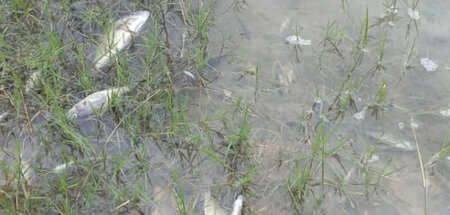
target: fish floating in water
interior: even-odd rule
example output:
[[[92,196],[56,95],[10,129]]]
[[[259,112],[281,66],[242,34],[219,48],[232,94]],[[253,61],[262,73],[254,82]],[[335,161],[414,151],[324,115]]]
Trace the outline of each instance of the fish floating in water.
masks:
[[[242,195],[239,195],[233,204],[233,212],[232,210],[231,215],[240,215],[243,207],[243,202],[244,200]]]
[[[39,80],[42,75],[42,72],[40,71],[36,71],[31,74],[29,79],[27,81],[25,87],[26,93],[30,93],[33,88],[37,85],[39,84]]]
[[[204,210],[204,214],[207,215],[225,215],[227,214],[224,209],[220,206],[220,204],[217,199],[216,199],[212,196],[211,195],[209,191],[207,191],[206,193],[205,191]],[[239,195],[233,204],[233,209],[230,215],[240,215],[243,207],[243,202],[244,200],[242,195]]]
[[[278,89],[280,94],[284,95],[289,93],[289,89],[291,85],[295,80],[294,76],[294,72],[292,68],[289,66],[287,66],[281,65],[281,69],[279,73],[276,75],[277,85]]]
[[[220,206],[220,204],[217,199],[212,196],[211,195],[209,191],[206,191],[204,197],[204,214],[207,215],[225,215],[227,214],[224,209]]]
[[[129,92],[130,89],[127,87],[121,87],[119,88],[115,88],[96,92],[88,96],[73,106],[68,112],[68,118],[71,120],[77,118],[83,118],[91,115],[95,113],[102,113],[107,110],[109,103],[110,98],[114,96],[119,96]]]
[[[126,47],[130,44],[133,38],[137,36],[149,17],[150,12],[146,11],[137,11],[139,12],[134,12],[129,15],[118,20],[112,23],[111,29],[103,38],[99,46],[98,46],[96,55],[94,59],[94,67],[98,70],[102,68],[110,62],[112,58],[116,56],[118,52],[122,51]]]

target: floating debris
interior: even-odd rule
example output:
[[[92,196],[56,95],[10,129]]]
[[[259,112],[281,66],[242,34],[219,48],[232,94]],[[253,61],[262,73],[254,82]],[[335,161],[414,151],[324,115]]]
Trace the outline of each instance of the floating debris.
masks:
[[[358,120],[359,121],[363,120],[365,117],[365,116],[367,109],[365,106],[362,110],[354,114],[354,118]]]
[[[102,41],[98,47],[96,55],[94,59],[94,66],[96,69],[100,69],[109,63],[114,56],[130,44],[133,38],[137,36],[140,31],[149,17],[150,12],[146,11],[140,11],[129,14],[131,15],[122,18],[112,23],[111,30],[103,37]]]
[[[440,114],[445,117],[449,117],[450,115],[450,109],[446,109],[444,110],[440,110]]]
[[[28,93],[36,86],[39,82],[38,83],[40,76],[41,78],[42,72],[40,71],[36,71],[32,73],[30,77],[27,81],[25,85],[25,92]]]
[[[405,127],[405,123],[403,122],[399,122],[398,124],[398,128],[401,130],[403,130]]]
[[[417,8],[416,9],[408,8],[408,14],[410,18],[414,20],[418,20],[420,17],[419,12]]]
[[[427,58],[422,58],[420,61],[422,65],[425,69],[425,70],[429,72],[433,72],[437,70],[438,66],[438,64],[434,63],[431,59]]]
[[[231,101],[232,99],[232,92],[228,90],[224,89],[223,92],[223,99],[224,103],[226,101]]]
[[[233,209],[230,215],[240,215],[243,207],[243,196],[241,195],[239,195],[233,204]]]
[[[393,6],[392,6],[388,8],[386,8],[386,13],[397,15],[398,13],[398,9]]]
[[[391,27],[395,25],[395,22],[398,18],[398,9],[393,6],[390,7],[385,9],[387,10],[384,13],[380,14],[379,19],[379,23],[386,22],[387,22],[390,27],[391,25]]]
[[[256,75],[255,74],[257,69],[257,65],[256,67],[255,65],[250,63],[247,63],[242,66],[242,67],[244,74]]]
[[[281,72],[276,75],[276,78],[279,89],[281,94],[286,94],[289,92],[289,88],[292,83],[294,80],[294,73],[292,68],[288,66],[281,66]]]
[[[447,156],[446,159],[450,164],[450,156]]]
[[[395,137],[383,132],[373,131],[369,131],[364,133],[370,138],[373,139],[378,143],[382,145],[382,147],[387,147],[386,150],[390,150],[394,149],[404,151],[415,151],[416,149],[414,145],[413,146],[412,141],[410,141]]]
[[[280,33],[282,33],[286,28],[290,22],[290,19],[288,18],[283,21],[279,30]]]
[[[204,204],[204,215],[226,215],[226,213],[222,207],[221,207],[219,202],[212,196],[211,197],[210,191],[206,191],[205,194],[204,199],[205,197]]]
[[[126,87],[121,87],[119,88],[115,88],[96,92],[88,96],[72,107],[68,112],[68,119],[83,118],[91,115],[95,113],[94,112],[98,113],[102,113],[107,110],[109,103],[109,99],[114,96],[119,96],[128,92],[130,88]]]
[[[415,122],[415,121],[412,117],[410,120],[410,126],[415,129],[419,127],[419,124]]]
[[[386,18],[387,17],[394,16],[398,14],[398,9],[393,6],[392,6],[388,8],[386,8],[386,12],[385,12],[381,14],[380,14],[379,18],[382,19]]]
[[[374,154],[370,155],[372,156],[366,161],[369,163],[373,163],[378,161],[379,159],[380,161],[380,157],[378,155]]]
[[[323,102],[321,98],[319,97],[314,97],[313,99],[315,104],[322,104]]]
[[[300,36],[296,35],[291,35],[286,38],[286,41],[290,44],[294,45],[307,46],[311,45],[311,40],[301,38]]]

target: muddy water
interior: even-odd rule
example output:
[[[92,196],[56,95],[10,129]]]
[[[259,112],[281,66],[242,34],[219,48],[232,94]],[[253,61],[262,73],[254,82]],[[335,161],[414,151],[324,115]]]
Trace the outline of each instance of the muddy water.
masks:
[[[294,214],[286,188],[286,181],[293,171],[294,161],[308,146],[302,143],[301,115],[308,112],[317,98],[314,89],[320,89],[319,97],[324,104],[331,103],[354,60],[350,54],[358,39],[359,30],[367,7],[371,26],[387,9],[381,2],[367,1],[338,1],[263,1],[249,1],[234,8],[231,1],[219,1],[216,7],[216,26],[210,34],[209,54],[221,60],[213,64],[221,75],[209,85],[219,96],[207,96],[200,98],[200,107],[212,113],[220,113],[234,107],[234,102],[240,98],[252,107],[252,152],[257,164],[255,181],[258,197],[249,199],[246,205],[256,214]],[[346,110],[343,125],[339,127],[337,133],[353,140],[346,150],[353,150],[360,156],[376,143],[347,131],[356,127],[363,134],[366,130],[377,129],[415,144],[411,126],[414,126],[422,158],[426,162],[444,146],[448,145],[448,119],[438,112],[449,107],[448,95],[450,91],[448,67],[449,49],[445,48],[448,40],[449,29],[444,27],[449,15],[445,13],[449,6],[442,1],[432,3],[424,2],[419,3],[420,19],[415,23],[408,16],[407,10],[413,2],[398,2],[398,19],[392,27],[386,23],[369,28],[369,41],[365,58],[355,74],[360,77],[377,64],[380,35],[386,35],[383,64],[385,68],[363,83],[352,95],[359,110],[372,101],[384,80],[386,84],[387,100],[391,105],[375,118],[368,112],[362,122],[353,118],[354,111]],[[318,211],[330,214],[372,214],[382,211],[388,214],[423,214],[426,208],[429,214],[446,214],[450,195],[448,159],[440,160],[429,175],[427,201],[425,194],[417,151],[387,150],[375,150],[380,159],[370,166],[376,171],[392,171],[370,195],[365,196],[363,185],[350,185],[345,193],[340,193],[336,180],[339,175],[348,176],[355,164],[350,157],[356,154],[339,153],[346,170],[341,170],[335,159],[330,159],[326,164],[325,180],[329,183],[324,189],[311,188],[316,192],[323,193],[323,202]],[[320,44],[325,36],[325,26],[332,21],[337,22],[344,36],[338,47],[343,56],[327,53],[320,58],[322,48]],[[295,47],[284,42],[287,36],[294,35],[297,31],[302,38],[312,40],[312,46],[302,46],[298,59],[295,55]],[[420,58],[429,57],[440,65],[436,72],[426,72],[420,63]],[[410,48],[415,40],[415,54],[410,61],[410,67],[404,74],[402,70]],[[244,73],[248,65],[260,65],[258,84],[254,75]],[[350,184],[357,184],[363,181],[361,172],[355,171],[349,178]],[[276,167],[280,154],[283,158],[283,165]],[[309,198],[305,203],[313,205],[313,201]]]

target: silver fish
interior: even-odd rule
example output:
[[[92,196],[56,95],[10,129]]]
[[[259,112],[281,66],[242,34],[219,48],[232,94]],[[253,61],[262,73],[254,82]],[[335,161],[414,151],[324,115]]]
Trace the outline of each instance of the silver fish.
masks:
[[[243,207],[243,202],[244,200],[242,195],[239,195],[233,204],[233,210],[230,215],[240,215]]]
[[[278,86],[280,94],[284,95],[288,93],[289,93],[289,88],[294,81],[294,73],[293,69],[289,66],[287,66],[281,65],[281,71],[277,74],[276,78],[277,82],[277,86]]]
[[[207,215],[225,215],[227,214],[223,208],[221,207],[219,202],[212,196],[211,197],[210,191],[206,191],[204,195],[204,214]]]
[[[102,113],[107,110],[109,103],[109,99],[114,95],[119,96],[129,92],[129,87],[121,87],[119,88],[115,88],[96,92],[88,96],[73,106],[68,112],[68,119],[83,118],[91,115],[95,113],[94,112],[98,113]]]
[[[153,189],[153,203],[151,210],[151,214],[158,215],[169,215],[178,214],[176,208],[176,204],[170,188],[168,187],[155,186]]]
[[[151,12],[145,11],[132,12],[129,16],[127,16],[122,18],[112,23],[111,30],[104,36],[100,45],[98,46],[96,55],[94,59],[94,66],[96,69],[100,69],[109,63],[113,57],[117,56],[117,53],[121,51],[130,44],[133,38],[137,36],[140,31],[149,17],[150,13]]]
[[[0,122],[2,122],[6,117],[6,115],[7,117],[10,111],[9,110],[1,114],[0,115]]]
[[[72,162],[71,160],[70,162],[66,164],[62,164],[57,166],[54,168],[53,169],[51,172],[57,174],[61,173],[70,166],[74,164],[73,160]]]

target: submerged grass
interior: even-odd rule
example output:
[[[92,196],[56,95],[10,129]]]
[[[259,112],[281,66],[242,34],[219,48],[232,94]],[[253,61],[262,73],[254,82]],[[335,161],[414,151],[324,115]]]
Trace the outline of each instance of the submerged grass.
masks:
[[[209,92],[207,76],[209,30],[213,24],[215,1],[155,1],[145,3],[120,1],[112,4],[105,2],[33,2],[13,0],[12,5],[0,5],[0,58],[0,114],[7,110],[12,113],[8,127],[3,132],[9,141],[3,141],[1,148],[7,155],[1,157],[0,167],[3,179],[0,189],[0,213],[13,214],[71,214],[103,212],[149,214],[150,208],[158,203],[152,201],[152,186],[169,186],[173,195],[176,209],[179,214],[197,214],[198,190],[215,188],[218,195],[224,195],[225,185],[235,194],[241,193],[246,197],[246,214],[258,213],[258,209],[249,204],[256,198],[262,197],[270,185],[258,184],[263,177],[255,147],[260,140],[252,135],[256,132],[253,114],[262,119],[264,114],[254,111],[252,105],[260,102],[264,86],[264,64],[257,64],[255,68],[245,70],[239,81],[246,75],[254,75],[253,103],[240,96],[224,111],[212,116],[204,112],[206,108],[185,88],[179,71],[190,71],[198,82],[196,88]],[[320,97],[324,93],[318,86],[314,90],[315,101],[309,112],[303,112],[298,141],[300,151],[287,159],[281,149],[275,165],[291,168],[281,187],[290,199],[295,213],[303,214],[318,210],[331,192],[342,194],[353,208],[359,195],[369,199],[387,186],[382,182],[397,171],[390,168],[390,160],[381,168],[373,168],[369,161],[378,151],[374,147],[360,153],[354,150],[350,139],[337,137],[343,122],[357,110],[359,105],[370,110],[375,119],[389,106],[387,86],[391,86],[391,82],[375,79],[386,71],[386,51],[389,47],[386,30],[380,24],[399,20],[394,12],[371,25],[368,7],[358,26],[348,11],[348,2],[344,0],[340,4],[354,26],[353,32],[348,32],[335,21],[327,21],[318,57],[319,73],[329,53],[338,56],[346,66],[330,97]],[[152,13],[144,32],[134,38],[133,45],[116,57],[110,65],[95,76],[93,72],[92,58],[103,32],[109,32],[110,21],[134,10],[147,10]],[[67,110],[85,96],[102,89],[122,86],[133,88],[127,96],[112,96],[107,113],[94,115],[79,121],[68,121]],[[371,98],[361,105],[356,100],[360,89],[369,83],[377,83]],[[407,47],[403,73],[411,68],[410,64],[415,52],[415,39]],[[34,71],[43,72],[35,87],[27,93],[26,84]],[[247,64],[247,55],[234,50],[233,60],[243,64]],[[246,9],[248,2],[235,0],[231,5],[237,11]],[[379,26],[378,46],[372,49],[374,39],[370,36],[375,26]],[[444,147],[434,160],[440,160],[450,153],[449,147]],[[293,50],[296,63],[300,63],[301,46],[295,46]],[[424,185],[426,190],[425,166],[418,150]],[[30,136],[38,147],[27,150]],[[385,6],[395,10],[397,2],[393,0]],[[370,53],[373,49],[379,54],[372,63]],[[27,172],[34,172],[33,180],[28,180]],[[412,6],[413,10],[417,9],[419,1],[414,0]],[[215,170],[220,168],[221,174],[210,176]],[[200,113],[192,113],[193,108],[198,108]],[[196,182],[204,186],[197,189]],[[196,176],[206,181],[198,182]]]

